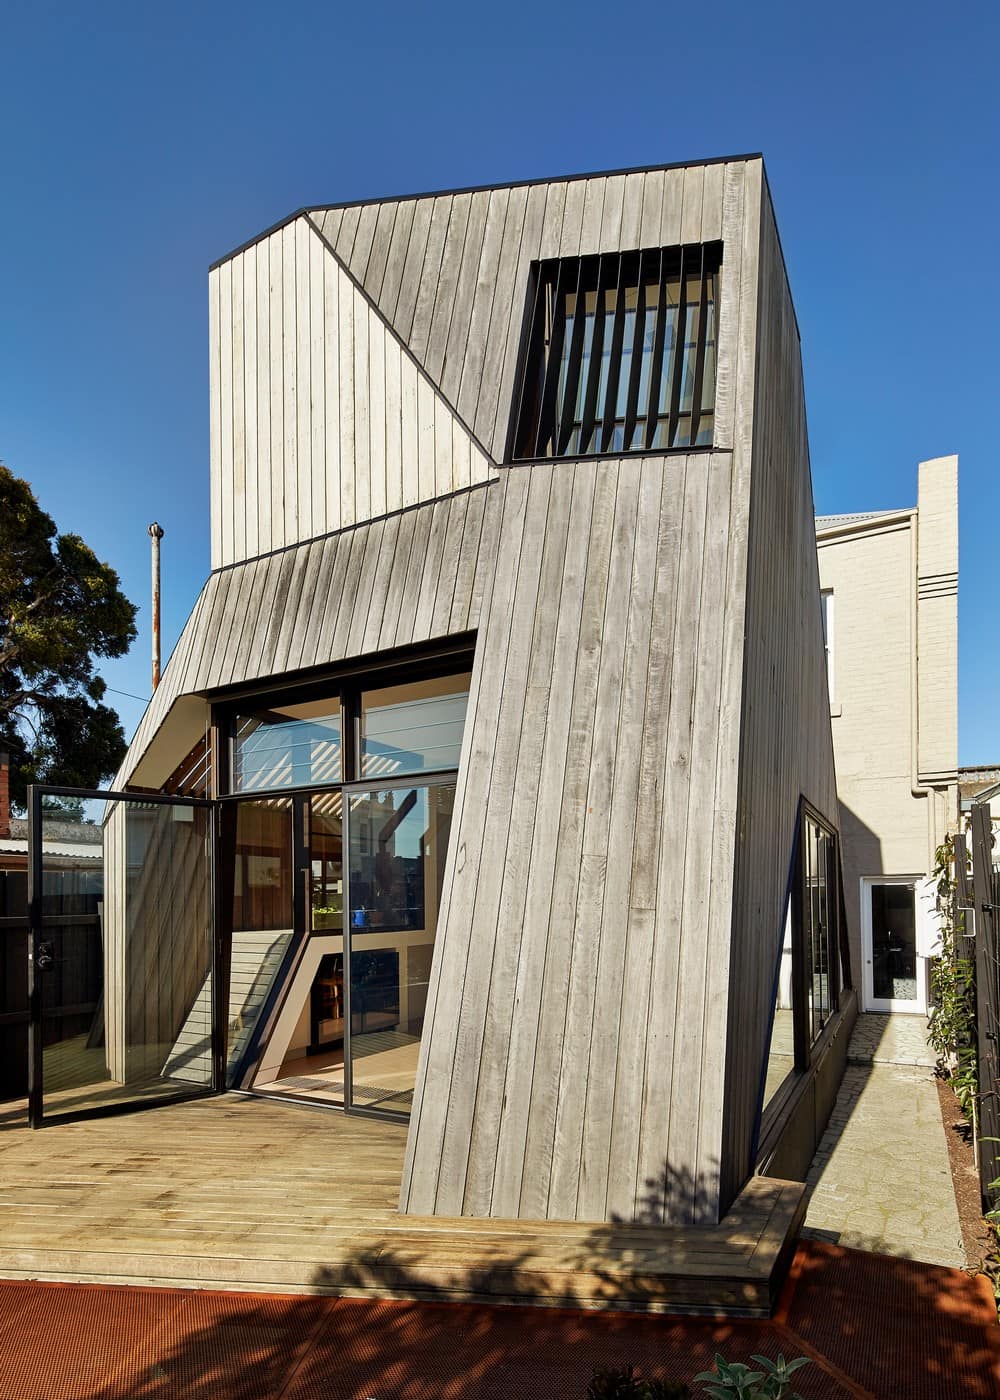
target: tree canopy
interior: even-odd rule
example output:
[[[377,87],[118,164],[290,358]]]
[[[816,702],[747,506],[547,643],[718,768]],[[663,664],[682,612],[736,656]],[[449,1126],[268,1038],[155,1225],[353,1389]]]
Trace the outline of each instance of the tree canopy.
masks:
[[[29,485],[0,463],[0,746],[11,753],[11,803],[23,810],[29,782],[92,787],[113,776],[125,752],[125,736],[115,711],[102,702],[107,688],[95,671],[95,658],[123,656],[136,635],[134,606],[121,592],[117,572],[98,558],[77,534],[59,534],[51,517],[41,509]]]

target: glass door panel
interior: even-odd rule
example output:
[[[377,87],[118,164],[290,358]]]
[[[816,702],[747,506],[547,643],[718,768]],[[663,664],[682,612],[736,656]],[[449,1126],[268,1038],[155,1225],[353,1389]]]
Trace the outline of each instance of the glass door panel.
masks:
[[[88,837],[100,830],[97,841],[68,840],[63,813],[36,809],[31,831],[32,851],[40,877],[34,938],[34,973],[39,991],[32,1090],[33,1121],[140,1102],[187,1096],[211,1090],[213,1079],[212,1031],[214,982],[211,889],[211,824],[208,806],[175,799],[164,803],[110,799],[87,826]]]
[[[227,1048],[227,1083],[231,1086],[238,1078],[239,1070],[283,966],[294,937],[293,799],[277,797],[242,801],[236,804],[235,815],[226,814],[235,826],[227,831],[227,840],[232,843],[232,857],[223,864],[232,870],[232,905]]]
[[[346,998],[343,943],[343,879],[342,798],[339,789],[310,796],[304,801],[301,871],[307,875],[306,906],[308,925],[289,977],[288,987],[261,1054],[253,1085],[254,1090],[343,1106],[345,1097]]]
[[[454,801],[454,783],[399,787],[350,795],[349,813],[349,979],[351,1104],[407,1115],[412,1103]]]
[[[919,1011],[921,1004],[918,977],[914,886],[910,883],[887,883],[871,882],[870,887],[870,926],[867,930],[869,946],[865,950],[871,990],[870,1002],[873,1009]]]
[[[28,1087],[28,938],[27,869],[0,870],[0,1106],[6,1101],[26,1098]]]

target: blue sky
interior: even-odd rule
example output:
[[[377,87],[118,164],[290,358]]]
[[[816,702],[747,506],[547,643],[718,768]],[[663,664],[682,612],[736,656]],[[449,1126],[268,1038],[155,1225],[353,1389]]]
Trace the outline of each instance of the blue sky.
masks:
[[[127,593],[142,606],[139,639],[129,657],[104,668],[111,687],[148,695],[148,521],[164,524],[164,645],[169,652],[208,570],[207,265],[302,204],[763,150],[802,332],[816,506],[821,513],[914,504],[918,460],[958,451],[961,489],[960,763],[1000,762],[994,693],[1000,681],[995,625],[998,504],[995,437],[1000,297],[993,268],[1000,213],[996,84],[1000,12],[994,4],[736,5],[605,4],[405,5],[262,4],[82,5],[7,0],[0,8],[4,119],[0,127],[0,458],[28,480],[61,529],[75,530],[119,570]],[[143,706],[113,694],[130,733]]]

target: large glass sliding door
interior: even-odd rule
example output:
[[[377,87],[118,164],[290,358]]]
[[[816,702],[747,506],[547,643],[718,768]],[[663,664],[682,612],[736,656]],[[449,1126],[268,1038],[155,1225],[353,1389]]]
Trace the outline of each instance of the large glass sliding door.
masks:
[[[412,1104],[454,800],[454,780],[438,780],[361,791],[349,789],[302,795],[301,857],[291,857],[307,877],[304,928],[279,936],[292,955],[284,960],[284,991],[257,1048],[251,1084],[254,1091],[336,1105],[406,1114]],[[235,996],[231,992],[230,1053],[238,1053]],[[233,931],[233,977],[235,986],[241,934]],[[264,977],[263,1005],[274,978]]]

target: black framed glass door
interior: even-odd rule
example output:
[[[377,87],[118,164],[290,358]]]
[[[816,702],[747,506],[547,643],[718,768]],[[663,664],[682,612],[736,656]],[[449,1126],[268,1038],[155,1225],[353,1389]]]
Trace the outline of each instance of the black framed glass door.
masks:
[[[257,1093],[364,1111],[406,1115],[412,1106],[454,802],[455,780],[450,776],[396,781],[375,789],[356,784],[279,796],[225,800],[223,824],[236,825],[228,1036],[231,1085]],[[271,968],[246,951],[252,922],[269,926],[252,936],[274,942]],[[258,880],[265,886],[252,908],[245,903],[255,879],[247,860],[258,861]],[[258,998],[251,989],[251,971],[262,989]]]
[[[29,1012],[27,967],[28,937],[27,867],[0,871],[0,1112],[5,1103],[24,1099],[28,1086],[28,1034]]]
[[[29,794],[29,868],[27,874],[27,981],[29,1122],[33,1123],[117,1111],[234,1088],[393,1115],[407,1115],[412,1104],[454,802],[455,776],[428,774],[371,786],[362,781],[326,789],[210,799],[36,786]],[[89,804],[87,851],[60,835],[60,810],[46,801],[69,796]]]
[[[218,772],[223,886],[235,890],[230,917],[221,921],[233,938],[229,993],[229,1084],[242,1090],[381,1114],[406,1115],[412,1106],[471,677],[468,654],[443,658],[218,703],[212,720],[226,737]],[[263,893],[247,902],[255,878]]]
[[[108,1112],[207,1093],[220,1086],[221,1070],[213,877],[214,803],[198,799],[37,786],[29,789],[29,864],[28,873],[29,1119],[34,1127],[49,1120]],[[90,837],[99,827],[100,837],[85,844],[68,840],[57,799],[67,797],[91,804]]]

